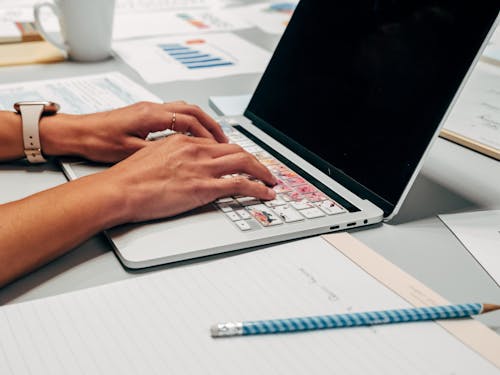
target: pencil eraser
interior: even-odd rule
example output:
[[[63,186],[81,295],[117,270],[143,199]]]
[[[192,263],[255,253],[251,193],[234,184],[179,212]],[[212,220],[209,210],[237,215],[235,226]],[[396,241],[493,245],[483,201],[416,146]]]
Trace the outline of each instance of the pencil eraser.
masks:
[[[210,328],[210,332],[212,337],[219,337],[219,331],[220,333],[218,325],[212,325]]]

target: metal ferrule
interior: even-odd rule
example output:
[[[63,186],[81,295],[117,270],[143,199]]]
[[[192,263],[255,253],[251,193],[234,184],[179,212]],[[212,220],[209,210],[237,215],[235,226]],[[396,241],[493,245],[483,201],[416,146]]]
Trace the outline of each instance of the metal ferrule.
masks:
[[[243,335],[243,324],[240,322],[226,322],[224,323],[219,323],[211,327],[211,337],[236,336]]]

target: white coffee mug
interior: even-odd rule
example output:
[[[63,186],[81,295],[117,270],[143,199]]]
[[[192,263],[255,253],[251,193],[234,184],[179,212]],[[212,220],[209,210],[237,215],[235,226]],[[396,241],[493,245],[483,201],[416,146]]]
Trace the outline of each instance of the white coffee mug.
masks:
[[[46,40],[66,52],[70,59],[80,61],[97,61],[106,59],[110,56],[114,14],[115,0],[53,0],[53,3],[47,2],[39,3],[34,6],[34,15],[36,27]],[[57,41],[43,29],[40,18],[40,12],[43,7],[47,7],[51,9],[58,18],[63,43]]]

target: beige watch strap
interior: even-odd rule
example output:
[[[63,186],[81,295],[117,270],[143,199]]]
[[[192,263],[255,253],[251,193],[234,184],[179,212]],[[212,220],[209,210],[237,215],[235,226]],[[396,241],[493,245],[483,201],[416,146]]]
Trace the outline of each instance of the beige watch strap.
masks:
[[[44,104],[29,104],[20,106],[20,112],[22,120],[24,151],[27,158],[30,163],[42,163],[47,161],[42,154],[39,132],[39,124],[40,118],[44,110]]]

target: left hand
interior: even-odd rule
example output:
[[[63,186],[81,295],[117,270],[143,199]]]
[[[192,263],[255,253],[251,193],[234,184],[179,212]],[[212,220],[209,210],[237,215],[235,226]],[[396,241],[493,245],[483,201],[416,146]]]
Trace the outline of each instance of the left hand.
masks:
[[[61,114],[51,117],[44,117],[40,125],[40,134],[43,150],[49,155],[75,155],[84,157],[90,160],[101,162],[118,162],[150,143],[144,140],[149,133],[169,129],[174,125],[174,130],[183,133],[189,133],[194,136],[211,139],[221,143],[226,143],[227,139],[217,122],[213,119],[199,107],[181,101],[161,104],[149,102],[140,102],[115,110],[85,115],[71,115]],[[60,123],[50,127],[50,121]]]

